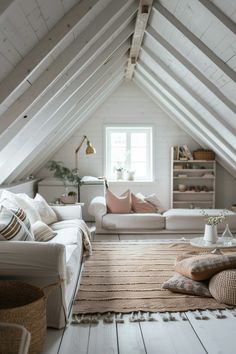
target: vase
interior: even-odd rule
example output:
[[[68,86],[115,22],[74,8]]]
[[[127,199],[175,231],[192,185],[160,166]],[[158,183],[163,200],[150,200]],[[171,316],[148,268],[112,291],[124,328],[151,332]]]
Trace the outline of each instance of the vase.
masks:
[[[233,242],[233,235],[230,230],[228,224],[226,224],[226,226],[221,238],[223,244],[227,246],[231,246]]]
[[[124,174],[123,170],[119,171],[118,169],[116,172],[116,179],[119,180],[123,180],[124,176]]]
[[[217,225],[210,225],[206,224],[205,227],[204,237],[203,238],[205,242],[214,244],[215,243],[216,243],[218,238],[217,231]]]

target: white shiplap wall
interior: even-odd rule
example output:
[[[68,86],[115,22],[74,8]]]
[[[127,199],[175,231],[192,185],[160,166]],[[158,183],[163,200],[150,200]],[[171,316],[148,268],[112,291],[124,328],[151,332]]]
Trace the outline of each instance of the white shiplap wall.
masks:
[[[85,155],[82,148],[79,154],[79,167],[81,175],[87,175],[102,176],[104,173],[104,125],[120,123],[129,124],[152,124],[154,127],[154,143],[155,149],[154,153],[155,165],[154,173],[156,180],[152,183],[122,183],[115,182],[110,185],[113,191],[120,193],[129,188],[134,192],[142,192],[147,194],[156,192],[165,207],[169,208],[170,194],[170,146],[186,144],[192,149],[199,147],[198,143],[181,128],[173,122],[171,118],[142,91],[133,83],[124,82],[91,117],[81,127],[64,145],[51,159],[60,160],[65,162],[67,166],[74,167],[75,162],[74,155],[75,148],[79,145],[83,135],[87,135],[95,147],[97,151],[96,155],[88,156]],[[217,185],[219,191],[217,199],[217,206],[222,207],[229,207],[232,203],[236,201],[236,191],[231,193],[235,185],[235,180],[222,167],[218,167],[219,175],[219,179]],[[37,177],[44,177],[49,176],[48,171],[43,169]],[[222,182],[227,181],[227,186]]]

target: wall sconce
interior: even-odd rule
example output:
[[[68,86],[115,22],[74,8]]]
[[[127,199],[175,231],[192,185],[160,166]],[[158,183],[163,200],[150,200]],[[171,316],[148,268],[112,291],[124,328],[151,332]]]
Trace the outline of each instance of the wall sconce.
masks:
[[[80,144],[76,149],[75,152],[75,165],[77,169],[78,167],[78,159],[77,157],[78,153],[82,146],[85,140],[86,140],[87,144],[86,150],[85,151],[86,155],[95,154],[96,152],[95,148],[92,145],[88,139],[87,136],[84,135]]]

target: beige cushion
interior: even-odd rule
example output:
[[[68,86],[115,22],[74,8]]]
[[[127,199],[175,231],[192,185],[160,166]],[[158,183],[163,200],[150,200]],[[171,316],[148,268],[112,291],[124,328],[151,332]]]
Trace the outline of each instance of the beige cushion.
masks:
[[[212,254],[195,256],[181,260],[181,261],[176,263],[175,267],[175,271],[181,274],[194,280],[199,281],[208,279],[215,274],[223,270],[232,268],[236,267],[236,252],[230,253],[223,255],[214,255]]]
[[[31,226],[26,214],[22,209],[10,210],[4,206],[0,206],[0,240],[17,241],[33,241],[34,238],[31,232]]]
[[[162,287],[163,289],[167,289],[173,292],[175,292],[193,295],[207,297],[211,297],[211,295],[208,288],[208,284],[204,282],[195,281],[184,276],[179,274],[177,274],[165,282],[163,283]]]
[[[200,230],[204,231],[205,225],[205,217],[201,213],[199,209],[170,209],[163,214],[166,218],[166,230]],[[218,230],[224,230],[226,223],[229,224],[229,228],[232,230],[236,230],[236,213],[232,212],[233,211],[228,211],[227,216],[225,222],[218,224]],[[210,216],[217,216],[224,210],[220,209],[206,209],[207,214]]]
[[[147,214],[142,214],[134,213],[132,214],[106,214],[102,219],[102,227],[106,229],[115,230],[128,230],[126,231],[135,230],[157,230],[164,229],[165,224],[165,220],[163,216],[157,213]]]
[[[132,193],[131,192],[131,196],[132,210],[137,213],[156,213],[157,211],[156,207],[152,204],[144,200],[143,199],[136,196]]]
[[[113,193],[108,189],[106,193],[106,202],[109,213],[123,214],[130,213],[131,209],[131,195],[129,190],[121,195],[122,196],[118,196]]]
[[[236,306],[236,269],[227,269],[229,270],[225,270],[218,273],[212,277],[209,283],[209,289],[211,294],[218,302]]]
[[[46,242],[50,240],[54,237],[55,237],[57,233],[52,230],[48,225],[41,221],[38,221],[32,225],[32,229],[34,236],[35,240],[39,242]]]

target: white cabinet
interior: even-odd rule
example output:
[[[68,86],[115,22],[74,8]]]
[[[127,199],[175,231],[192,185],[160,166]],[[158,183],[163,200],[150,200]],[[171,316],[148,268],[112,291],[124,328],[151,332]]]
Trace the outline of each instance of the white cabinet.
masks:
[[[171,154],[171,208],[215,208],[215,185],[216,165],[215,160],[174,160],[174,152],[172,147]]]

